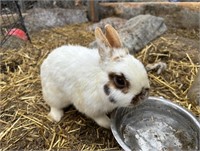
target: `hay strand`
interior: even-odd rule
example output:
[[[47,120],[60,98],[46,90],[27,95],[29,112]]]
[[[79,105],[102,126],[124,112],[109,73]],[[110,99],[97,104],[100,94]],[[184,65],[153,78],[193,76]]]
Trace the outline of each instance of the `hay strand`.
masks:
[[[0,142],[4,136],[12,130],[12,129],[17,123],[20,119],[19,117],[5,132],[2,131],[0,134]]]

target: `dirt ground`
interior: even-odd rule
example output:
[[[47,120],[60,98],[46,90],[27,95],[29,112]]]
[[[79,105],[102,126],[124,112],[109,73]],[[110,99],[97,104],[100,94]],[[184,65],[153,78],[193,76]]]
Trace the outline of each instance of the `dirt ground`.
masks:
[[[58,123],[52,122],[47,116],[49,109],[48,105],[43,101],[39,73],[39,68],[44,58],[55,48],[65,44],[79,44],[87,47],[94,39],[94,34],[85,30],[90,23],[86,24],[73,25],[57,28],[44,30],[30,35],[33,41],[18,49],[2,49],[0,53],[1,57],[1,79],[0,86],[1,90],[0,115],[0,148],[3,150],[18,150],[22,149],[31,150],[55,149],[78,150],[119,150],[121,149],[115,140],[110,130],[103,129],[82,114],[77,111],[72,107],[66,108],[64,118]],[[149,72],[149,76],[151,83],[151,96],[162,96],[175,102],[186,108],[198,117],[200,113],[200,107],[191,103],[187,96],[187,92],[190,87],[199,67],[199,41],[200,39],[198,30],[169,29],[166,33],[146,46],[141,52],[135,55],[145,64],[161,61],[167,63],[167,69],[161,75],[157,75],[154,71]]]

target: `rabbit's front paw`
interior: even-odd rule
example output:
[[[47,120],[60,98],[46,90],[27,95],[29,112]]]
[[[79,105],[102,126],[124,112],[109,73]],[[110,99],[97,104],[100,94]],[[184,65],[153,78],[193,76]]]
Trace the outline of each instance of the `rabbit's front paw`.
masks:
[[[147,64],[147,66],[145,67],[147,71],[150,71],[155,69],[156,71],[157,69],[157,73],[158,75],[162,73],[160,72],[164,72],[162,71],[166,70],[167,66],[168,65],[164,62],[157,62],[159,63]]]
[[[47,115],[51,118],[50,119],[56,122],[59,122],[63,116],[64,115],[64,111],[62,109],[52,108],[51,106],[51,110],[49,114]]]
[[[93,118],[96,123],[100,126],[105,128],[110,129],[111,122],[107,115],[103,115],[101,116],[100,116]]]

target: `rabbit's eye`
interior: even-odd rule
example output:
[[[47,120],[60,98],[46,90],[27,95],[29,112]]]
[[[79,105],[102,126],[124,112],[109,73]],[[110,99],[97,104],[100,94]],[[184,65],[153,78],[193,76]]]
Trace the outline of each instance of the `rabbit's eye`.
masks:
[[[116,86],[116,87],[121,89],[125,87],[126,87],[126,79],[124,77],[120,76],[116,76],[118,75],[114,76],[114,79],[113,80]]]
[[[109,72],[109,77],[111,84],[113,84],[116,88],[121,90],[123,94],[124,92],[124,94],[128,93],[128,92],[130,85],[129,81],[127,81],[127,80],[123,73],[119,73],[117,74],[113,72],[111,72],[110,74]]]

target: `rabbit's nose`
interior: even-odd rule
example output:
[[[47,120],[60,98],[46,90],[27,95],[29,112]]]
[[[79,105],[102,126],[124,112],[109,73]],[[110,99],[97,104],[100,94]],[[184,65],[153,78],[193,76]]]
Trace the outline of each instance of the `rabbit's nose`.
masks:
[[[142,88],[141,92],[135,96],[133,98],[131,102],[131,104],[136,105],[140,104],[141,103],[147,99],[149,95],[149,88]]]

